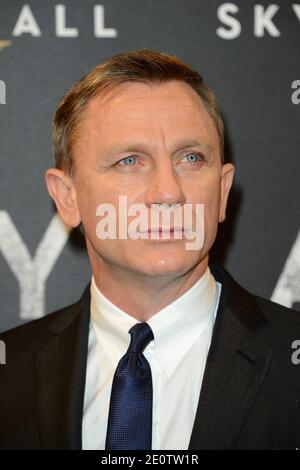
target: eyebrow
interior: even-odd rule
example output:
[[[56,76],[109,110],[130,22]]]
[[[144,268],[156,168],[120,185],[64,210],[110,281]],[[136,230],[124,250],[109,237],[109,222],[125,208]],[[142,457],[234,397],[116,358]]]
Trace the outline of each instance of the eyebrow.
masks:
[[[146,153],[150,152],[150,147],[146,144],[139,142],[125,143],[104,149],[104,154],[110,156],[117,153],[123,153],[136,151],[140,151]],[[182,150],[186,148],[193,147],[197,146],[208,152],[212,150],[212,146],[208,144],[204,144],[204,143],[196,139],[187,139],[182,141],[175,146],[175,152]]]

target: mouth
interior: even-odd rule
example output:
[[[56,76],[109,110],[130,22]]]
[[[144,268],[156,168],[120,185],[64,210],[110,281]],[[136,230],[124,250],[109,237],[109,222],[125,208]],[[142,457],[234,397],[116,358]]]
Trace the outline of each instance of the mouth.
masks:
[[[171,241],[178,241],[183,239],[184,228],[182,227],[152,227],[154,228],[150,228],[147,230],[141,231],[140,234],[145,235],[147,240],[154,241],[166,241],[164,242]]]
[[[156,228],[151,228],[146,231],[142,232],[143,233],[167,233],[182,232],[183,230],[183,228],[181,227],[154,227]]]

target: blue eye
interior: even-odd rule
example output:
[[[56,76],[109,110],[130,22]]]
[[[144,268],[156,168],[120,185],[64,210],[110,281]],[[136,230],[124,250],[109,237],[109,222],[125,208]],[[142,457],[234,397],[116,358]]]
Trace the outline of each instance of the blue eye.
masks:
[[[118,162],[117,163],[121,164],[122,161],[126,167],[127,166],[134,164],[132,163],[135,163],[135,158],[137,158],[133,156],[130,156],[126,157],[122,159]]]
[[[199,157],[200,159],[202,158],[200,154],[196,153],[190,153],[185,156],[186,158],[193,157],[193,159],[189,159],[189,162],[194,163],[198,161],[199,161]]]

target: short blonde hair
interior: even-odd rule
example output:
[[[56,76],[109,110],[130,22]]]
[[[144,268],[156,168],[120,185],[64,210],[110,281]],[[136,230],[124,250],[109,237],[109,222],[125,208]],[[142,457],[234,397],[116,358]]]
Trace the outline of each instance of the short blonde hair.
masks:
[[[72,176],[76,170],[72,156],[72,146],[79,132],[79,124],[90,99],[105,89],[112,89],[126,82],[139,82],[153,84],[160,84],[175,80],[181,81],[189,85],[196,91],[214,122],[219,137],[221,162],[224,163],[224,126],[215,95],[211,89],[207,86],[200,74],[176,56],[170,54],[149,49],[143,49],[136,51],[131,51],[115,55],[93,68],[90,72],[75,83],[72,87],[60,100],[53,119],[53,146],[56,168],[62,169],[67,174]]]

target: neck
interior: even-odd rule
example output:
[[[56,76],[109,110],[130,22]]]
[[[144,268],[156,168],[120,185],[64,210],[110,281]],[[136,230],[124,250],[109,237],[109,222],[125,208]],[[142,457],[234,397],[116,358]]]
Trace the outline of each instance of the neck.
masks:
[[[106,298],[120,309],[142,322],[148,321],[151,317],[189,290],[203,275],[207,269],[208,261],[208,254],[203,260],[185,274],[168,276],[153,276],[145,275],[127,270],[125,271],[104,263],[98,263],[91,261],[92,270],[96,285]]]

